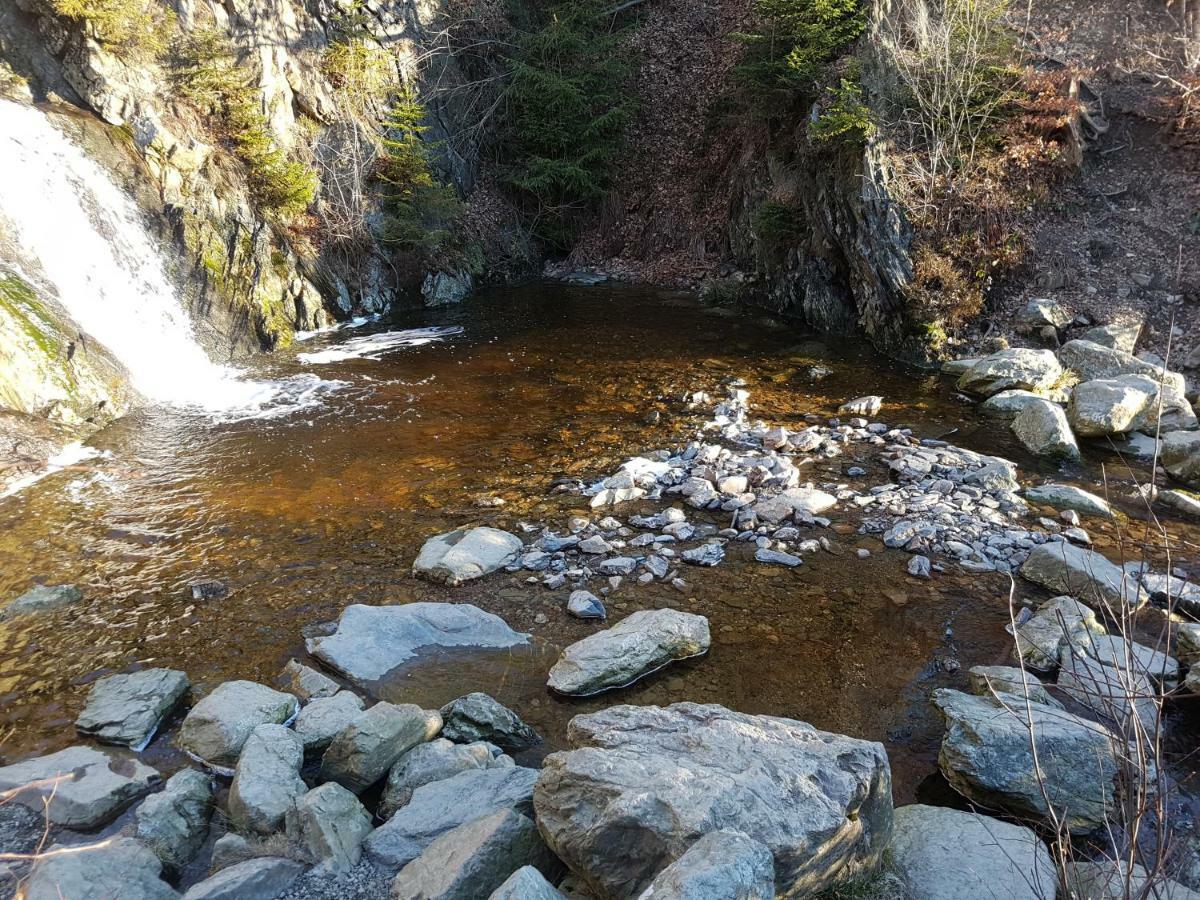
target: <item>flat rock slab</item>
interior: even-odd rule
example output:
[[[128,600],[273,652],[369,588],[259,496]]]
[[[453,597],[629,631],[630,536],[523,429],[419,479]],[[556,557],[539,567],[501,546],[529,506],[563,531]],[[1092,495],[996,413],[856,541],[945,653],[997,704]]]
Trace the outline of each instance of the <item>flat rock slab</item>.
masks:
[[[73,746],[52,754],[0,768],[0,791],[14,791],[13,800],[39,812],[43,809],[43,799],[50,798],[48,812],[51,823],[75,829],[90,830],[107,823],[131,802],[149,791],[161,781],[156,770],[129,756],[88,746]]]
[[[198,760],[226,774],[236,765],[243,746],[255,728],[263,724],[281,724],[289,722],[296,716],[300,705],[294,696],[254,682],[240,680],[222,683],[193,707],[182,723],[178,740],[181,748]]]
[[[75,724],[78,731],[105,743],[122,745],[141,750],[149,743],[163,719],[175,709],[191,685],[185,673],[167,668],[154,668],[127,674],[116,674],[98,680],[91,688],[86,705]]]
[[[541,737],[512,711],[485,693],[474,692],[450,702],[440,710],[443,721],[442,736],[450,741],[467,744],[479,741],[487,741],[509,752],[516,752],[530,748],[541,741]]]
[[[26,900],[169,900],[179,898],[179,894],[160,878],[161,864],[153,852],[136,840],[126,837],[119,837],[88,849],[69,853],[56,853],[67,848],[57,845],[51,846],[45,856],[35,864],[21,896]]]
[[[307,639],[309,652],[346,676],[361,682],[377,681],[399,666],[414,659],[420,650],[442,648],[466,648],[501,649],[526,644],[529,636],[513,630],[499,617],[468,604],[420,602],[403,605],[383,607],[352,605],[344,609],[334,634]]]
[[[1134,579],[1100,553],[1061,540],[1048,542],[1034,548],[1020,570],[1022,576],[1052,591],[1073,597],[1098,610],[1108,607],[1118,611],[1124,603],[1132,607],[1140,606],[1146,598],[1145,593]]]
[[[283,857],[258,857],[235,864],[196,884],[183,895],[184,900],[275,900],[300,874],[305,867],[300,863]]]
[[[600,896],[635,897],[703,835],[722,828],[734,829],[767,846],[773,857],[777,891],[782,895],[809,896],[875,865],[891,834],[892,807],[890,769],[883,745],[819,731],[806,723],[775,717],[745,715],[714,705],[682,703],[666,707],[617,706],[595,714],[576,716],[568,725],[568,740],[576,749],[547,756],[533,796],[537,821],[552,850]]]
[[[57,585],[53,586],[37,585],[0,608],[0,621],[20,615],[43,613],[78,603],[82,598],[81,592],[74,585]]]
[[[637,611],[609,629],[598,632],[567,647],[549,672],[548,686],[557,692],[575,696],[584,696],[627,685],[671,662],[704,654],[710,647],[709,624],[705,617],[668,609]]]
[[[460,529],[436,536],[426,541],[413,565],[413,575],[453,587],[493,572],[514,561],[523,548],[521,538],[501,530],[485,526],[468,529]]]
[[[911,897],[923,900],[965,900],[969,898],[1002,897],[1006,900],[1055,900],[1058,873],[1046,847],[1031,829],[969,812],[921,805],[911,805],[895,809],[893,838],[886,853],[886,864],[906,886]]]
[[[776,897],[773,858],[769,848],[739,831],[726,829],[710,832],[699,839],[681,856],[659,874],[638,900],[707,900],[711,898],[736,898],[740,900],[772,900]]]

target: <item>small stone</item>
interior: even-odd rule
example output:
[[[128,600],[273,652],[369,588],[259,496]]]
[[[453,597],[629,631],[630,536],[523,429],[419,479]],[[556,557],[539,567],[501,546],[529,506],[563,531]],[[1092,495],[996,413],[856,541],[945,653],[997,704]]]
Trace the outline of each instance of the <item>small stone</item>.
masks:
[[[929,579],[931,576],[931,563],[928,557],[921,555],[915,555],[909,559],[907,567],[908,574],[914,577]]]
[[[496,571],[515,560],[523,546],[519,537],[498,529],[482,526],[468,529],[460,529],[430,538],[422,548],[413,565],[413,575],[453,587]]]
[[[881,410],[883,400],[882,396],[865,396],[843,403],[838,409],[839,414],[859,416],[871,416],[876,414]]]
[[[279,683],[284,690],[299,698],[302,702],[307,703],[312,700],[331,697],[338,693],[340,685],[331,678],[312,668],[292,659],[287,663],[280,676]]]
[[[228,588],[225,583],[214,579],[191,582],[189,586],[192,598],[196,601],[208,601],[222,599],[228,595]]]
[[[870,557],[871,553],[869,549],[863,548],[858,548],[856,551],[856,555],[861,559],[865,559]]]
[[[801,558],[785,552],[762,548],[756,551],[755,558],[758,562],[789,567],[796,567],[804,563]]]
[[[681,558],[689,564],[710,567],[718,565],[724,558],[724,547],[719,543],[707,543],[698,547],[684,551]]]
[[[704,900],[708,898],[736,898],[740,900],[772,900],[776,897],[773,855],[765,845],[740,831],[723,829],[705,833],[679,857],[656,876],[642,897],[646,900]]]
[[[606,619],[606,610],[600,599],[590,592],[585,590],[576,590],[571,593],[567,606],[569,613],[577,618],[586,619]]]

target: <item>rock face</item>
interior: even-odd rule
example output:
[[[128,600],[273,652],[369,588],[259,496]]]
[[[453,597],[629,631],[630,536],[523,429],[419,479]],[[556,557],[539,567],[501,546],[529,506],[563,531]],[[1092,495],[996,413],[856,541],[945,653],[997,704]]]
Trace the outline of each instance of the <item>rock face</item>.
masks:
[[[266,724],[256,727],[245,743],[231,784],[228,805],[229,816],[238,829],[266,835],[281,830],[286,814],[296,799],[306,793],[307,787],[299,774],[303,761],[304,751],[302,742],[291,730],[281,725]]]
[[[335,781],[358,794],[379,780],[404,753],[427,739],[427,720],[424,710],[413,704],[394,704],[379,702],[363,713],[334,738],[322,759],[321,780]]]
[[[1019,570],[1022,576],[1053,591],[1072,596],[1097,609],[1101,609],[1106,603],[1118,610],[1123,603],[1135,607],[1143,602],[1145,594],[1133,579],[1100,553],[1073,545],[1065,541],[1051,541],[1036,547]]]
[[[962,900],[973,897],[1003,897],[1007,900],[1055,900],[1058,873],[1046,847],[1033,830],[969,812],[921,805],[911,805],[895,809],[893,838],[885,855],[887,867],[903,882],[911,897],[923,900]]]
[[[280,857],[257,857],[230,866],[190,888],[184,895],[184,900],[275,900],[303,871],[303,865],[293,860]]]
[[[1017,389],[1040,392],[1048,389],[1058,382],[1063,373],[1062,365],[1051,351],[1014,348],[996,352],[980,360],[959,377],[958,388],[987,397],[1002,391]]]
[[[364,851],[371,860],[384,867],[399,868],[417,857],[439,836],[461,825],[497,811],[514,808],[524,812],[529,809],[538,771],[520,766],[467,771],[446,779],[422,785],[414,790],[410,801],[370,835],[364,843]]]
[[[514,560],[523,548],[520,538],[502,530],[484,526],[449,532],[429,539],[422,548],[413,566],[414,575],[453,587],[496,571]]]
[[[777,891],[805,897],[875,865],[890,836],[892,815],[890,769],[882,745],[822,732],[795,720],[736,713],[719,706],[682,703],[665,708],[621,706],[572,719],[567,738],[576,749],[551,755],[546,760],[533,797],[538,823],[552,850],[600,896],[637,897],[657,874],[705,834],[720,829],[735,829],[764,844],[773,856]]]
[[[1078,446],[1062,408],[1049,401],[1030,402],[1012,421],[1012,431],[1032,454],[1054,458],[1078,459],[1080,455]]]
[[[191,768],[180,771],[171,776],[162,792],[149,796],[140,804],[135,813],[136,837],[150,848],[169,869],[178,870],[193,858],[205,841],[213,807],[212,785],[208,776]]]
[[[543,872],[556,872],[561,866],[546,846],[532,820],[512,808],[498,811],[455,828],[432,841],[422,854],[403,868],[393,882],[391,896],[397,900],[468,900],[486,895],[498,888],[518,869],[530,865]]]
[[[478,741],[487,741],[509,752],[515,752],[526,749],[540,742],[540,736],[513,712],[485,693],[475,692],[450,702],[440,710],[443,720],[442,737],[457,743],[470,743]]]
[[[1133,374],[1146,376],[1157,382],[1162,381],[1181,393],[1186,392],[1186,382],[1182,375],[1165,371],[1160,367],[1143,361],[1127,353],[1085,340],[1072,340],[1063,345],[1057,354],[1062,365],[1076,374],[1081,382]]]
[[[974,696],[949,689],[935,690],[932,700],[947,721],[938,763],[949,783],[966,798],[987,806],[1003,808],[1018,814],[1047,815],[1046,796],[1072,834],[1085,834],[1102,825],[1113,800],[1113,779],[1117,771],[1113,737],[1095,723],[1057,708],[1034,703],[1027,705],[1023,698],[1002,693],[999,698]],[[1029,735],[1030,726],[1038,736],[1038,755],[1045,781],[1044,790],[1037,780]]]
[[[343,873],[354,867],[361,857],[361,843],[372,830],[372,818],[354,794],[337,784],[330,782],[317,787],[298,798],[286,816],[286,828],[289,839],[306,850],[316,863],[326,871],[333,873]]]
[[[53,824],[81,830],[94,829],[108,822],[130,803],[150,790],[160,782],[159,772],[132,757],[87,746],[74,746],[51,754],[0,768],[0,792],[14,791],[13,800],[38,812],[44,809],[44,800],[49,799],[48,816]],[[39,781],[39,786],[18,790]]]
[[[0,608],[0,621],[20,615],[47,612],[79,602],[82,598],[81,592],[74,585],[59,585],[53,586],[37,585]]]
[[[525,866],[515,872],[489,896],[487,900],[564,900],[564,895],[555,889],[535,867]]]
[[[418,745],[404,754],[390,769],[378,812],[382,819],[390,818],[395,811],[409,802],[414,791],[422,785],[450,778],[462,772],[497,767],[511,767],[513,763],[510,757],[494,755],[492,746],[484,743],[456,744],[442,737],[427,743]]]
[[[120,897],[124,900],[170,900],[179,896],[160,876],[162,866],[155,854],[135,839],[118,837],[105,845],[80,853],[55,853],[63,848],[58,845],[51,846],[45,856],[35,864],[21,896],[27,900],[110,900]]]
[[[1084,514],[1112,518],[1114,513],[1107,501],[1096,495],[1071,485],[1047,484],[1029,488],[1024,491],[1025,498],[1034,503],[1052,506],[1058,509],[1066,509],[1075,510]]]
[[[399,606],[377,607],[353,604],[343,611],[335,632],[329,636],[310,638],[307,643],[309,652],[348,677],[361,681],[378,680],[397,667],[415,658],[418,651],[424,648],[476,647],[495,649],[511,647],[527,643],[528,635],[513,631],[503,620],[472,605],[420,602]]]
[[[773,858],[766,846],[738,831],[723,829],[703,835],[681,856],[659,874],[638,900],[706,900],[710,898],[737,898],[741,900],[772,900],[776,897]]]
[[[363,700],[351,691],[341,691],[331,697],[324,697],[313,700],[302,708],[294,723],[294,730],[302,742],[306,753],[314,753],[326,749],[337,734],[341,732],[359,716],[363,709]]]
[[[140,751],[148,744],[163,719],[172,712],[187,692],[190,682],[183,672],[169,669],[157,668],[102,678],[93,685],[86,704],[75,724],[80,733],[94,737],[101,742],[128,746]]]
[[[182,723],[178,743],[187,752],[207,764],[219,768],[227,768],[236,764],[243,746],[253,730],[261,724],[278,724],[288,722],[296,715],[299,705],[295,697],[251,681],[233,681],[223,683],[194,706]]]
[[[1081,437],[1099,437],[1130,432],[1139,427],[1151,405],[1158,397],[1158,384],[1147,377],[1134,375],[1110,379],[1098,379],[1082,383],[1074,389],[1068,409],[1068,419],[1075,433]]]
[[[711,641],[706,617],[667,609],[637,611],[611,628],[594,634],[567,647],[550,671],[548,686],[559,693],[584,696],[627,685],[673,661],[700,655],[707,652]]]
[[[1161,451],[1161,463],[1172,476],[1192,487],[1200,488],[1200,432],[1174,431],[1163,436]]]

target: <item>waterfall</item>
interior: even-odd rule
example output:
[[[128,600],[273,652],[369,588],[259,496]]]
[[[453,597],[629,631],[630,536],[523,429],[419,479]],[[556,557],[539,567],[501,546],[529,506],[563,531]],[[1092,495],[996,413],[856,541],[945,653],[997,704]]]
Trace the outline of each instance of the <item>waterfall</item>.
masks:
[[[81,330],[106,347],[127,369],[132,386],[150,401],[222,412],[236,417],[269,414],[315,402],[315,394],[334,384],[309,375],[278,381],[256,381],[241,377],[237,369],[212,362],[198,342],[190,321],[166,272],[161,256],[134,203],[105,172],[38,109],[0,99],[0,215],[20,253],[36,261],[53,288],[59,302]]]

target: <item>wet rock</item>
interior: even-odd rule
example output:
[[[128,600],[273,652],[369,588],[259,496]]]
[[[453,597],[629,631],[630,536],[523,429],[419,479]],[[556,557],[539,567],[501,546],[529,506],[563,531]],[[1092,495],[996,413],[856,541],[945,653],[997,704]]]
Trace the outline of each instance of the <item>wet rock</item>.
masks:
[[[909,561],[907,567],[908,574],[915,577],[929,579],[931,576],[931,563],[928,557],[921,555],[914,555]]]
[[[286,814],[286,829],[288,837],[294,844],[304,848],[312,859],[325,871],[333,873],[346,873],[360,861],[362,841],[373,831],[371,816],[353,793],[332,781],[312,789],[296,799],[294,805]]]
[[[820,490],[799,487],[785,490],[780,494],[759,500],[752,507],[754,513],[761,520],[769,524],[778,524],[799,514],[810,516],[818,515],[836,505],[837,499],[832,495]]]
[[[843,403],[838,410],[839,415],[866,416],[872,416],[878,413],[882,408],[883,396],[865,396]]]
[[[569,613],[577,618],[584,619],[606,619],[606,611],[602,602],[591,592],[584,590],[577,590],[572,592],[568,600],[567,607]]]
[[[414,790],[409,803],[397,810],[389,820],[374,831],[364,842],[364,852],[375,864],[396,869],[416,858],[439,836],[463,824],[497,811],[509,809],[528,811],[538,770],[513,766],[466,771],[452,777],[422,785]]]
[[[344,730],[363,712],[363,700],[351,691],[340,691],[334,695],[313,700],[302,708],[293,725],[296,735],[301,739],[306,753],[314,753],[325,750],[337,734]]]
[[[192,859],[204,844],[213,808],[213,792],[209,776],[194,769],[182,769],[169,778],[163,791],[147,797],[135,811],[136,837],[150,848],[168,869],[178,871]]]
[[[337,682],[320,672],[293,659],[287,663],[280,676],[280,685],[287,692],[299,698],[301,702],[308,703],[313,700],[329,698],[337,694],[341,687]]]
[[[308,790],[299,773],[303,763],[304,749],[300,738],[286,726],[265,723],[256,727],[246,741],[237,764],[229,793],[228,810],[231,821],[241,831],[268,835],[281,829],[285,815],[296,799]]]
[[[1164,381],[1181,393],[1186,392],[1186,382],[1181,374],[1164,371],[1159,365],[1145,362],[1127,353],[1085,340],[1072,340],[1063,345],[1057,352],[1062,365],[1076,374],[1081,382],[1133,374],[1147,376],[1156,382]]]
[[[1043,603],[1031,618],[1018,626],[1014,656],[1028,667],[1045,672],[1053,671],[1058,666],[1062,649],[1069,645],[1084,645],[1092,635],[1105,635],[1105,629],[1092,609],[1069,596],[1058,596]]]
[[[723,544],[716,542],[709,542],[698,547],[683,551],[681,557],[685,563],[698,566],[711,567],[718,565],[723,561],[725,554]]]
[[[1175,431],[1164,435],[1162,440],[1160,461],[1169,474],[1190,486],[1200,488],[1200,432]]]
[[[524,547],[519,537],[501,530],[485,526],[457,530],[433,537],[426,541],[413,565],[413,575],[453,587],[496,571],[513,562]]]
[[[947,725],[939,753],[939,766],[951,786],[973,802],[1023,815],[1048,815],[1046,798],[1072,834],[1085,834],[1103,825],[1113,800],[1113,778],[1119,767],[1114,755],[1115,738],[1096,723],[1054,707],[1028,702],[1014,695],[1002,694],[997,697],[978,697],[945,688],[934,692],[933,701],[944,717]],[[1036,776],[1029,736],[1031,726],[1036,731],[1043,784]]]
[[[195,758],[218,769],[231,767],[236,764],[244,744],[256,727],[263,724],[278,724],[290,721],[300,708],[295,696],[249,681],[230,681],[220,685],[196,704],[183,721],[178,738],[180,747]]]
[[[164,668],[153,668],[127,674],[116,674],[98,680],[91,688],[86,705],[75,723],[79,733],[91,736],[104,743],[122,745],[141,750],[149,743],[163,719],[171,713],[183,698],[190,686],[186,673]]]
[[[1078,459],[1080,455],[1078,446],[1062,408],[1048,400],[1028,404],[1012,421],[1011,428],[1023,445],[1033,454],[1053,458]]]
[[[741,900],[772,900],[776,897],[773,858],[770,850],[763,844],[736,830],[724,829],[706,833],[657,876],[638,900],[707,900],[711,898],[737,898]]]
[[[755,558],[758,562],[789,567],[796,567],[801,565],[803,561],[800,557],[781,551],[761,548],[755,552]]]
[[[1075,433],[1081,437],[1100,437],[1127,433],[1139,427],[1151,405],[1156,401],[1159,392],[1157,383],[1144,376],[1124,376],[1120,378],[1091,380],[1075,387],[1067,410],[1068,420]]]
[[[383,678],[388,672],[416,657],[418,651],[427,648],[475,647],[492,649],[507,648],[527,643],[528,635],[514,631],[499,617],[468,604],[419,602],[396,606],[377,607],[354,604],[345,609],[332,636],[308,638],[307,645],[309,652],[346,676],[359,681],[373,681]]]
[[[989,396],[1007,390],[1017,389],[1044,392],[1059,381],[1063,373],[1063,367],[1052,351],[1014,348],[999,351],[980,360],[960,377],[957,384],[959,389],[984,396]]]
[[[57,585],[53,586],[37,585],[0,607],[0,621],[20,615],[44,613],[80,602],[83,594],[74,585]]]
[[[978,408],[981,413],[997,418],[1010,420],[1014,418],[1028,406],[1031,402],[1046,399],[1027,390],[1011,389],[997,393],[983,401]]]
[[[1038,504],[1047,505],[1062,510],[1073,510],[1088,515],[1112,518],[1114,513],[1108,502],[1103,498],[1074,486],[1058,484],[1047,484],[1028,488],[1024,492],[1025,499]]]
[[[705,617],[668,609],[636,611],[611,628],[594,634],[567,647],[549,672],[548,686],[557,692],[577,696],[585,696],[627,685],[673,661],[701,655],[707,652],[710,642],[708,621]]]
[[[462,772],[482,769],[512,767],[513,763],[509,756],[499,755],[499,749],[485,743],[455,744],[442,737],[429,742],[417,745],[401,756],[389,771],[378,812],[380,818],[387,819],[398,809],[409,802],[414,791],[423,785],[450,778]]]
[[[568,726],[568,740],[578,749],[552,754],[546,760],[533,797],[538,823],[550,847],[601,896],[637,897],[668,863],[678,858],[703,835],[719,829],[734,829],[765,845],[773,855],[777,890],[782,895],[808,896],[875,865],[891,833],[891,782],[887,758],[882,745],[820,732],[805,723],[780,718],[739,714],[719,706],[682,703],[665,708],[617,706],[598,713],[576,716]]]
[[[161,880],[161,863],[153,852],[136,840],[126,837],[118,837],[82,852],[55,852],[67,849],[59,845],[49,846],[47,854],[35,864],[21,894],[24,900],[136,900],[167,900],[180,897],[167,883]]]
[[[524,866],[517,870],[490,895],[486,900],[565,900],[564,895],[554,888],[537,869],[531,866]]]
[[[504,809],[452,829],[433,840],[423,852],[400,871],[393,882],[391,896],[397,900],[468,900],[486,895],[498,888],[517,870],[528,864],[543,872],[555,873],[561,867],[545,844],[531,819],[512,809]]]
[[[1006,900],[1054,900],[1057,884],[1057,870],[1046,847],[1033,830],[970,812],[915,804],[895,809],[893,838],[885,855],[887,867],[902,881],[911,897],[923,900],[964,900],[971,897],[1002,897]]]
[[[1100,553],[1059,540],[1045,543],[1034,548],[1020,570],[1022,576],[1052,591],[1072,596],[1097,609],[1103,609],[1106,605],[1118,610],[1123,603],[1135,608],[1145,601],[1145,594],[1134,580]]]
[[[1129,354],[1133,354],[1143,326],[1139,321],[1131,323],[1115,323],[1091,328],[1081,335],[1082,340],[1120,351]]]
[[[394,704],[379,702],[361,714],[333,739],[322,760],[320,778],[326,781],[334,781],[359,794],[380,779],[405,752],[430,738],[425,711],[413,704]]]
[[[193,600],[202,602],[222,599],[228,595],[228,587],[224,582],[214,579],[190,582],[188,586]]]
[[[0,792],[12,792],[12,800],[40,813],[45,809],[52,824],[80,830],[90,830],[107,823],[134,800],[148,792],[160,782],[159,772],[134,758],[116,751],[107,751],[88,746],[73,746],[57,752],[0,768]]]
[[[1058,700],[1052,697],[1040,679],[1030,672],[1022,672],[1020,668],[1000,666],[975,666],[968,670],[968,679],[971,692],[981,696],[990,697],[997,693],[1005,693],[1022,697],[1027,696],[1031,701],[1051,706],[1062,707]]]
[[[1200,518],[1200,496],[1187,491],[1170,489],[1159,492],[1158,498],[1161,502],[1181,512],[1194,518]]]
[[[190,888],[183,896],[183,900],[274,900],[303,872],[304,866],[296,861],[281,857],[256,857],[230,866]]]
[[[512,711],[485,693],[474,692],[450,702],[440,710],[443,720],[442,736],[453,742],[465,744],[481,741],[489,742],[508,752],[516,752],[530,748],[541,741],[541,737]]]

